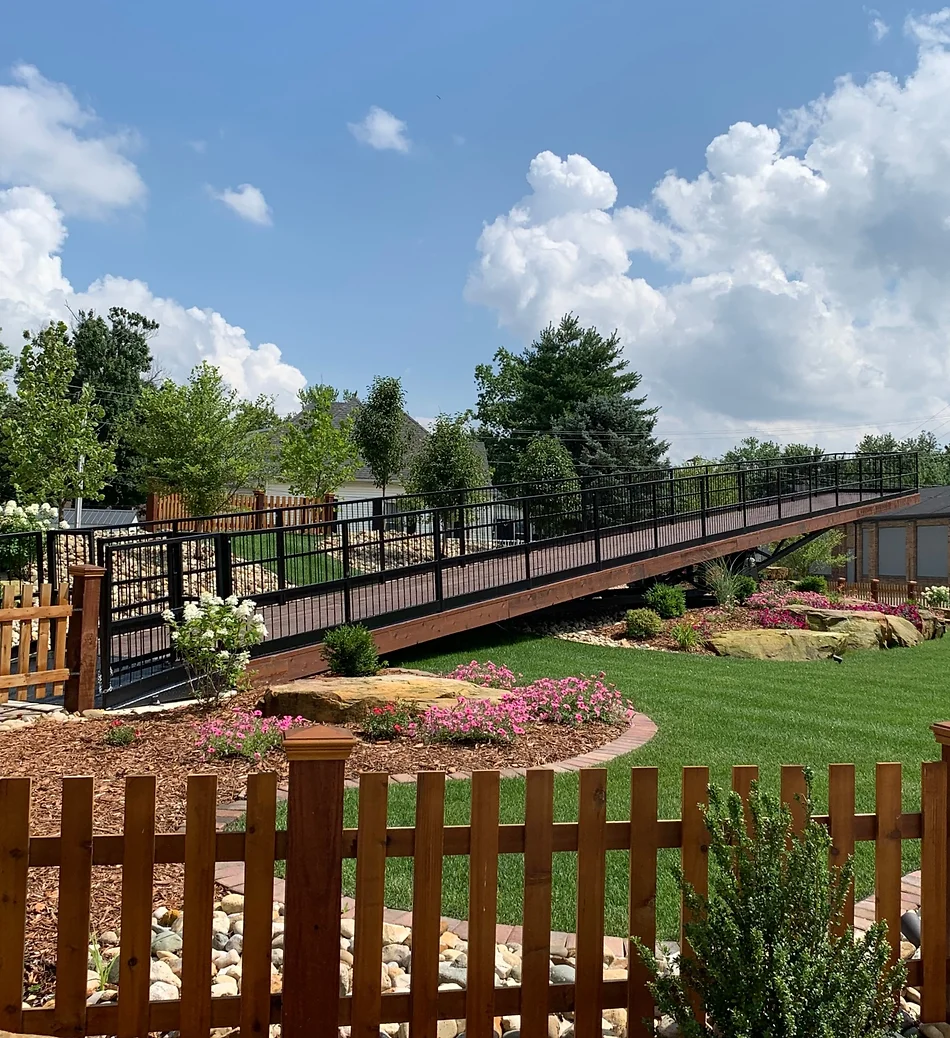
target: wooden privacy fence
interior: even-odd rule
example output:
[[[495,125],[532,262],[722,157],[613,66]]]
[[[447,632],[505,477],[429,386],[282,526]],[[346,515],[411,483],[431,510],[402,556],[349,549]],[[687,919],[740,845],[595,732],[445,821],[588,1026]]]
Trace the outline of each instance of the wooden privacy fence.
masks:
[[[0,704],[59,697],[64,697],[64,708],[71,711],[90,709],[95,705],[98,641],[98,617],[99,589],[104,571],[95,566],[71,567],[72,597],[69,585],[31,584],[17,581],[0,583]]]
[[[161,529],[164,524],[175,522],[176,531],[198,528],[203,532],[232,531],[260,529],[268,529],[279,525],[292,526],[330,522],[334,520],[334,495],[328,495],[323,501],[301,496],[267,494],[259,491],[254,493],[234,495],[230,500],[228,514],[200,518],[194,525],[181,521],[193,518],[178,494],[164,495],[149,494],[146,503],[145,523],[156,529]]]
[[[249,776],[247,832],[215,832],[216,777],[195,775],[188,780],[185,833],[155,834],[155,775],[126,779],[124,827],[119,835],[93,835],[94,779],[64,778],[61,835],[30,835],[30,780],[0,779],[0,1030],[57,1036],[114,1035],[123,1038],[176,1029],[183,1038],[206,1038],[211,1027],[239,1027],[244,1035],[267,1034],[267,1024],[281,1022],[283,1038],[337,1038],[337,1026],[350,1026],[353,1038],[378,1038],[380,1023],[408,1023],[412,1038],[436,1038],[439,1019],[464,1020],[467,1037],[491,1038],[496,1016],[519,1014],[524,1038],[546,1038],[549,1013],[573,1011],[577,1038],[600,1038],[602,1010],[626,1007],[630,1036],[648,1036],[654,1007],[645,972],[632,952],[627,979],[604,979],[603,944],[607,852],[627,852],[628,936],[654,946],[659,850],[679,849],[685,877],[699,892],[707,890],[708,848],[701,806],[707,801],[708,768],[683,768],[681,819],[658,819],[658,769],[634,767],[630,774],[630,819],[607,821],[607,772],[593,769],[579,774],[578,822],[553,822],[554,774],[546,769],[528,772],[524,824],[499,824],[499,773],[474,774],[470,825],[444,826],[445,774],[419,775],[415,828],[387,828],[387,775],[364,774],[359,783],[359,828],[343,830],[343,770],[354,739],[348,732],[322,727],[293,731],[285,742],[290,764],[288,831],[275,831],[277,776],[266,773]],[[923,763],[921,809],[903,812],[901,764],[877,764],[875,813],[855,814],[855,766],[841,763],[829,769],[829,814],[820,818],[831,829],[833,862],[843,862],[859,842],[874,843],[878,918],[887,920],[893,956],[899,955],[902,840],[921,840],[923,958],[909,963],[909,982],[922,990],[922,1020],[941,1021],[947,1017],[948,762]],[[52,1007],[22,1009],[28,872],[37,866],[60,869],[55,1002]],[[94,866],[122,866],[121,947],[117,1003],[86,1006],[91,876]],[[148,1001],[154,866],[184,863],[182,982],[180,1001]],[[215,861],[246,865],[241,995],[212,999],[210,955]],[[380,993],[385,867],[388,858],[413,859],[412,983],[410,992]],[[467,988],[438,990],[443,858],[464,855],[470,862]],[[497,868],[502,854],[523,855],[524,892],[521,985],[494,987]],[[553,855],[576,853],[576,968],[574,984],[549,983]],[[353,994],[339,995],[341,862],[356,858]],[[282,993],[272,994],[270,959],[274,862],[287,860]],[[804,776],[800,765],[781,770],[781,792],[801,826]],[[733,787],[746,797],[758,769],[744,765],[733,769]],[[950,722],[933,728],[947,758]]]

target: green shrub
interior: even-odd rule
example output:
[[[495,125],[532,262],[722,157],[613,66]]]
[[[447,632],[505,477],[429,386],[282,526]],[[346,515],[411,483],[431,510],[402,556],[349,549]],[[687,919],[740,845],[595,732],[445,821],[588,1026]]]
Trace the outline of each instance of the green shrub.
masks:
[[[324,655],[332,675],[351,677],[375,675],[380,669],[381,665],[372,634],[367,628],[359,624],[343,624],[327,632],[324,638]]]
[[[362,721],[361,730],[363,737],[372,741],[389,741],[406,735],[413,723],[412,715],[406,710],[398,707],[392,703],[388,703],[381,707],[374,707]]]
[[[742,576],[727,560],[717,560],[703,566],[702,581],[706,587],[714,596],[718,605],[722,607],[730,608],[739,603],[738,587]]]
[[[663,630],[663,622],[660,616],[652,609],[641,608],[628,611],[625,616],[627,636],[633,639],[644,639],[656,636]]]
[[[644,601],[649,608],[653,610],[663,619],[672,619],[684,615],[686,608],[686,602],[685,593],[682,588],[660,583],[655,583],[643,594]]]
[[[759,586],[757,581],[752,576],[741,574],[737,576],[736,589],[736,601],[740,604],[744,604],[748,597],[757,592]]]
[[[679,975],[662,971],[651,949],[639,943],[639,954],[654,978],[650,986],[660,1013],[674,1018],[683,1037],[772,1035],[799,1038],[842,1035],[887,1038],[898,1031],[898,997],[906,973],[903,962],[890,967],[885,924],[875,924],[860,938],[843,919],[847,893],[854,876],[853,859],[829,869],[830,833],[812,818],[811,799],[805,799],[806,823],[802,835],[795,835],[791,810],[753,783],[747,813],[738,794],[710,788],[706,825],[709,832],[709,896],[702,896],[684,881],[679,865],[673,865],[691,920],[684,927],[695,958],[679,958]],[[716,1028],[713,1032],[695,1022],[689,997],[695,996]]]
[[[809,574],[796,582],[794,586],[794,590],[801,591],[814,592],[820,594],[827,594],[828,588],[827,581],[824,576],[816,574]]]
[[[133,726],[116,719],[111,722],[106,732],[104,741],[110,746],[123,747],[130,745],[137,739],[137,731]]]
[[[699,646],[701,639],[700,634],[696,627],[689,623],[685,622],[680,622],[672,627],[669,633],[681,650],[690,651]]]

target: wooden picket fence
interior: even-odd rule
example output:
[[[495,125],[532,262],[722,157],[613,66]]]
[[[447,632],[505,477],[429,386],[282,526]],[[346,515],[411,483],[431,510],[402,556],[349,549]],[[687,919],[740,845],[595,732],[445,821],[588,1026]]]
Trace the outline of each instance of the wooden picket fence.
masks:
[[[839,577],[835,584],[837,591],[844,596],[898,606],[910,602],[918,602],[919,591],[917,582],[912,580],[890,583],[876,578],[862,582],[847,582],[845,578]]]
[[[93,778],[64,778],[61,835],[36,837],[30,833],[30,780],[0,779],[0,1030],[57,1036],[116,1035],[121,1038],[177,1029],[183,1038],[207,1038],[211,1027],[240,1027],[243,1035],[267,1034],[267,1024],[281,1022],[283,1038],[336,1038],[338,1026],[350,1026],[353,1038],[378,1038],[380,1023],[408,1023],[413,1038],[435,1038],[439,1020],[464,1020],[470,1038],[491,1038],[495,1018],[518,1013],[524,1038],[546,1038],[548,1013],[573,1011],[576,1038],[600,1038],[603,1009],[626,1008],[631,1038],[646,1038],[654,1011],[645,971],[631,952],[628,979],[604,980],[603,952],[607,851],[628,854],[628,932],[652,948],[656,939],[658,851],[678,848],[685,877],[699,892],[707,890],[708,852],[702,807],[707,801],[708,768],[683,768],[681,819],[659,819],[657,768],[632,768],[630,775],[630,818],[607,820],[607,772],[598,769],[580,772],[577,822],[554,822],[554,773],[544,769],[527,775],[524,824],[499,824],[499,772],[474,774],[470,825],[444,825],[445,774],[419,775],[414,828],[387,828],[388,776],[364,773],[359,784],[359,828],[343,830],[343,769],[353,741],[349,733],[325,727],[294,730],[286,739],[290,775],[288,831],[275,830],[277,776],[267,772],[249,777],[247,832],[215,832],[216,777],[189,777],[185,833],[155,834],[155,775],[126,779],[124,827],[118,835],[95,835]],[[920,811],[903,812],[901,764],[877,764],[875,813],[855,814],[855,766],[842,763],[829,768],[829,814],[822,817],[833,839],[832,862],[844,862],[860,841],[875,843],[877,918],[887,920],[893,956],[899,955],[902,840],[921,840],[923,958],[909,963],[909,982],[921,989],[923,1021],[947,1019],[948,829],[948,762],[924,762]],[[55,1003],[52,1007],[22,1009],[28,873],[38,867],[60,869]],[[155,864],[184,864],[182,985],[180,1001],[149,1002],[150,928]],[[85,1005],[92,868],[121,866],[121,962],[116,1003]],[[212,1000],[210,948],[215,862],[245,863],[245,907],[241,994]],[[410,992],[380,993],[380,972],[386,862],[390,857],[413,859],[412,983]],[[467,989],[439,990],[439,952],[443,858],[466,855],[470,863]],[[498,863],[500,854],[523,856],[523,970],[520,987],[494,987]],[[577,854],[576,971],[574,984],[549,983],[553,858],[554,854]],[[356,860],[353,994],[339,996],[341,871],[344,859]],[[272,993],[270,959],[274,861],[287,860],[282,992]],[[801,826],[804,776],[800,765],[781,769],[781,793]],[[747,798],[757,767],[734,767],[733,788]],[[933,727],[947,757],[950,723]]]
[[[67,627],[72,611],[67,583],[54,588],[51,584],[34,585],[17,581],[2,583],[0,597],[0,703],[7,702],[10,697],[20,701],[26,700],[31,690],[35,699],[46,698],[48,690],[51,696],[63,695],[65,683],[70,674],[66,666]]]

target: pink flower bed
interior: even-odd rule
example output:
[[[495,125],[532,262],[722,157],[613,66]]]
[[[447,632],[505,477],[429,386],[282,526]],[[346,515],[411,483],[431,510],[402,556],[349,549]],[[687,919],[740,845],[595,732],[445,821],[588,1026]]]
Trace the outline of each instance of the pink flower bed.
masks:
[[[792,612],[786,609],[778,609],[762,608],[759,612],[758,621],[763,628],[788,629],[807,629],[807,623],[804,616]]]
[[[518,678],[507,668],[473,662],[460,667],[447,676],[482,686],[508,689],[498,701],[472,700],[461,697],[453,707],[431,706],[415,721],[407,734],[412,738],[422,738],[430,742],[479,743],[509,743],[524,733],[528,724],[545,723],[575,726],[598,721],[613,721],[621,717],[626,709],[624,698],[615,686],[604,681],[604,674],[557,679],[543,678],[519,687],[513,684]]]
[[[790,605],[797,604],[815,608],[831,608],[832,604],[827,597],[816,592],[798,591],[777,592],[769,591],[760,591],[748,597],[745,604],[748,608],[781,610],[786,608]]]
[[[792,591],[782,593],[763,591],[750,595],[745,604],[748,608],[760,610],[760,621],[764,627],[806,627],[804,620],[800,621],[787,611],[790,605],[802,605],[813,608],[840,608],[852,611],[867,611],[903,617],[913,624],[918,630],[922,630],[922,621],[917,607],[912,604],[893,605],[877,602],[860,600],[834,604],[825,596],[814,592]]]
[[[195,724],[197,734],[196,745],[210,757],[222,758],[239,757],[260,761],[268,751],[281,745],[284,734],[292,728],[311,724],[305,718],[286,716],[278,718],[264,718],[260,711],[251,712],[238,709],[230,720],[213,719]]]

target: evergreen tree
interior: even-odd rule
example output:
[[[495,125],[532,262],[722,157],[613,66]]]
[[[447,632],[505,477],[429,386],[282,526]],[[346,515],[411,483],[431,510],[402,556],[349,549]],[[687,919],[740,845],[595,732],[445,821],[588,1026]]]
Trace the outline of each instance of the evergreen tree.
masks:
[[[620,406],[609,412],[610,424],[605,431],[625,441],[622,462],[631,467],[651,467],[659,464],[668,446],[652,437],[658,409],[644,408],[645,398],[631,398],[642,377],[628,368],[617,332],[605,338],[595,327],[583,328],[575,316],[567,313],[557,325],[551,324],[519,355],[502,348],[495,354],[494,365],[480,364],[475,373],[478,396],[477,419],[494,467],[496,483],[512,482],[517,457],[533,437],[557,433],[571,452],[576,465],[586,458],[600,423],[609,418],[606,408],[593,402],[602,398],[630,400],[631,408]],[[600,463],[611,464],[610,455],[605,453]],[[587,440],[570,435],[587,432]],[[585,422],[583,427],[571,423]]]
[[[669,444],[656,438],[653,433],[658,408],[644,408],[646,398],[612,395],[599,395],[579,403],[564,416],[555,431],[573,456],[577,472],[582,476],[618,474],[644,468],[665,467],[667,463],[665,456]]]

